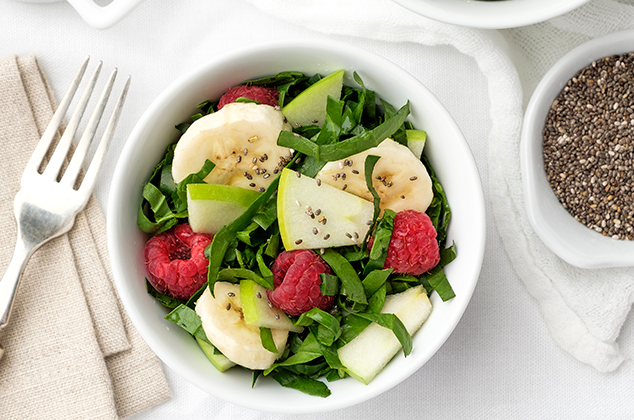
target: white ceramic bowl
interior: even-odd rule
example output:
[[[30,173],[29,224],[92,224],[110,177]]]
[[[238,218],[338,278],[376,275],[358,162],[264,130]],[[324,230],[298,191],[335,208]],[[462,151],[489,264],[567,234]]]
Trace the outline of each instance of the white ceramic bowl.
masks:
[[[83,19],[90,25],[99,29],[106,29],[118,22],[135,8],[142,0],[113,0],[103,5],[99,2],[94,0],[16,0],[29,3],[50,3],[64,1],[68,1],[76,10]]]
[[[483,194],[476,166],[463,136],[449,114],[432,94],[416,79],[392,63],[371,53],[344,44],[321,41],[302,42],[297,41],[254,46],[216,57],[175,81],[148,108],[131,134],[121,154],[111,187],[108,211],[108,232],[109,250],[117,289],[134,324],[148,344],[167,365],[198,387],[224,400],[255,409],[276,412],[299,413],[326,411],[354,405],[390,389],[418,370],[442,345],[457,325],[471,297],[479,275],[485,244],[485,220]],[[228,88],[245,80],[287,70],[326,74],[337,69],[347,70],[345,83],[354,84],[351,77],[353,69],[358,72],[367,86],[399,108],[409,99],[412,111],[411,120],[416,126],[429,132],[426,150],[446,190],[453,212],[448,240],[457,242],[458,256],[445,270],[457,296],[444,304],[435,293],[431,297],[435,308],[429,319],[415,336],[413,352],[405,359],[401,353],[367,386],[350,377],[329,384],[332,395],[324,399],[310,396],[280,386],[268,377],[251,389],[251,373],[241,369],[220,373],[208,361],[193,339],[185,332],[163,318],[167,311],[146,293],[145,279],[146,273],[142,254],[146,236],[137,228],[136,219],[143,185],[168,145],[179,137],[174,125],[188,119],[195,111],[195,106],[204,100],[217,98]]]
[[[552,190],[546,176],[543,159],[543,140],[542,133],[547,115],[552,103],[570,78],[593,61],[607,56],[634,51],[634,31],[625,31],[592,40],[574,49],[559,60],[547,73],[534,91],[526,110],[521,137],[521,165],[524,193],[528,218],[533,228],[544,244],[562,259],[573,265],[584,268],[596,268],[634,266],[634,241],[612,239],[595,232],[576,220],[561,205]]]
[[[502,0],[496,1],[474,0],[392,0],[406,8],[423,16],[442,22],[476,28],[499,29],[519,27],[538,23],[564,14],[588,2],[590,0]]]

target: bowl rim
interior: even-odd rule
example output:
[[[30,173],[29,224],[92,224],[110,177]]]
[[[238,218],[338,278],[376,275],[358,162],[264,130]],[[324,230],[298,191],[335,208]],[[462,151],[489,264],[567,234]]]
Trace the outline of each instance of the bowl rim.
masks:
[[[445,0],[391,0],[396,3],[420,15],[442,22],[468,27],[484,29],[504,29],[520,27],[542,22],[569,12],[590,1],[591,0],[568,0],[564,2],[548,2],[541,11],[528,7],[523,10],[518,10],[517,3],[512,0],[498,1],[461,0],[461,10],[453,10],[451,5]]]
[[[556,62],[542,78],[531,97],[526,109],[521,133],[520,148],[520,158],[525,206],[530,224],[542,242],[564,261],[577,267],[590,269],[634,266],[634,241],[620,241],[601,235],[577,221],[559,203],[547,180],[542,159],[543,144],[542,131],[550,105],[559,94],[568,80],[584,67],[601,58],[634,51],[631,46],[634,39],[634,30],[617,32],[585,42],[566,54]],[[547,212],[555,212],[561,223],[552,223]],[[572,237],[565,236],[560,228],[568,229]],[[611,252],[601,253],[597,250],[610,250]]]
[[[247,401],[222,389],[212,389],[189,369],[181,361],[174,358],[163,348],[164,344],[150,333],[148,326],[127,289],[125,275],[122,267],[112,264],[113,276],[123,304],[142,337],[163,362],[197,387],[223,400],[253,409],[272,412],[295,413],[324,412],[347,407],[363,402],[392,388],[412,375],[435,354],[453,332],[465,311],[476,287],[484,255],[486,236],[486,226],[484,196],[476,165],[466,140],[450,114],[425,86],[405,70],[383,57],[358,47],[332,40],[298,39],[290,41],[270,41],[244,47],[218,55],[177,78],[152,101],[135,126],[122,150],[114,175],[108,204],[107,221],[108,246],[114,262],[119,259],[117,224],[120,213],[114,188],[126,184],[125,164],[130,162],[136,139],[140,137],[153,115],[163,107],[164,102],[178,94],[182,88],[221,64],[270,51],[301,49],[331,54],[344,54],[352,60],[369,61],[389,67],[403,80],[402,84],[415,84],[417,91],[426,91],[426,99],[432,102],[447,121],[448,136],[456,136],[460,139],[457,152],[469,157],[465,163],[468,171],[477,175],[473,192],[471,232],[477,244],[468,261],[472,278],[465,278],[466,284],[459,298],[449,304],[456,308],[446,323],[452,327],[443,330],[438,339],[427,351],[429,356],[420,360],[416,368],[397,377],[384,377],[381,382],[364,386],[364,392],[336,402],[322,399],[305,407],[278,407],[252,400]],[[331,389],[337,385],[337,381],[328,384]]]

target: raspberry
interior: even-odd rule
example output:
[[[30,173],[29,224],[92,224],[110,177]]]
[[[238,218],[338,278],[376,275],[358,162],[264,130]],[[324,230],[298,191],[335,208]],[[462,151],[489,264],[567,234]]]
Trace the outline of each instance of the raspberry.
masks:
[[[230,88],[220,99],[218,105],[218,111],[225,105],[229,103],[235,102],[237,98],[243,97],[251,99],[265,105],[276,106],[278,105],[278,98],[279,94],[275,88],[269,88],[258,86],[252,86],[241,85]]]
[[[296,250],[294,251],[284,251],[280,253],[271,268],[274,278],[274,290],[267,290],[267,295],[271,303],[289,315],[299,315],[315,307],[324,310],[328,310],[334,302],[334,296],[322,295],[320,288],[321,280],[319,276],[320,273],[332,274],[330,268],[321,257],[311,250]]]
[[[144,256],[149,276],[149,281],[156,290],[171,297],[182,299],[189,299],[207,280],[208,260],[204,254],[204,250],[212,241],[211,235],[194,233],[188,223],[180,224],[169,230],[154,236],[145,244]]]
[[[417,276],[431,269],[437,265],[440,259],[439,246],[436,240],[437,233],[428,215],[414,210],[407,210],[395,214],[394,225],[385,263],[383,268],[393,268],[395,273],[409,274]]]

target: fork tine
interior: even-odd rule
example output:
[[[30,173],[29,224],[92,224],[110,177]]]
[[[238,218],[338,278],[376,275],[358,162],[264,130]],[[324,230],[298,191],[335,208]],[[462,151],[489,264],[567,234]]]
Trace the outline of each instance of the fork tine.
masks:
[[[86,173],[78,190],[80,193],[89,194],[93,189],[100,168],[105,156],[109,144],[114,134],[122,109],[129,88],[131,77],[128,76],[124,86],[117,100],[112,113],[99,144]]]
[[[87,57],[84,61],[74,78],[68,90],[60,102],[49,124],[42,135],[42,136],[28,162],[24,174],[30,174],[35,173],[39,168],[59,129],[60,125],[67,110],[82,79],[88,64],[90,57]]]
[[[98,126],[109,98],[117,73],[117,69],[114,69],[111,74],[104,88],[81,138],[76,148],[60,182],[63,185],[72,188],[74,185],[81,168],[83,162],[90,146],[94,138]]]
[[[94,88],[102,66],[102,62],[100,61],[94,71],[90,79],[64,132],[54,152],[43,173],[44,176],[52,178],[57,177],[69,151],[73,139],[78,126],[84,113],[86,106]]]

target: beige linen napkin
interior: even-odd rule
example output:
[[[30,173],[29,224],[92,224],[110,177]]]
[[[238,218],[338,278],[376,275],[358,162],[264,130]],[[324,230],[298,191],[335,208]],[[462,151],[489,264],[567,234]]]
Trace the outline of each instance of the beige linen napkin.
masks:
[[[0,335],[0,344],[5,350],[0,362],[0,419],[115,419],[128,417],[167,400],[170,395],[160,362],[143,341],[129,320],[114,289],[107,255],[105,221],[95,197],[79,215],[71,232],[46,244],[35,253],[23,273],[10,323]],[[13,199],[19,188],[20,178],[29,157],[52,115],[54,100],[35,58],[36,57],[10,57],[0,60],[0,177],[2,184],[0,191],[0,272],[4,273],[12,256],[16,235],[16,223],[13,214]]]

